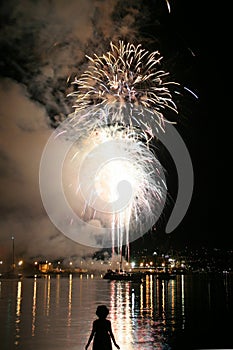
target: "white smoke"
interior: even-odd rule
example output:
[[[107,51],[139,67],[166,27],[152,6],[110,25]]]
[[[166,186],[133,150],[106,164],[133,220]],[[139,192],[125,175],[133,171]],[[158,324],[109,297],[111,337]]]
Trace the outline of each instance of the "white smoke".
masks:
[[[0,145],[1,153],[1,170],[0,177],[1,199],[0,205],[1,209],[1,216],[0,220],[1,230],[0,243],[2,248],[11,244],[11,236],[15,237],[16,254],[20,254],[27,257],[39,256],[46,257],[68,256],[73,254],[82,255],[91,250],[82,248],[79,245],[66,238],[53,226],[44,210],[40,196],[39,187],[39,166],[42,152],[46,142],[52,131],[49,125],[49,121],[44,107],[30,100],[27,94],[26,88],[12,81],[6,79],[1,81],[0,88],[0,101],[1,133]]]
[[[58,120],[62,120],[71,112],[72,101],[68,101],[66,97],[70,88],[66,83],[70,76],[78,74],[83,71],[87,63],[85,54],[91,55],[95,52],[105,50],[107,42],[126,36],[130,39],[135,32],[135,22],[140,13],[138,5],[132,7],[133,1],[124,9],[124,13],[113,19],[113,14],[122,8],[121,2],[114,0],[101,1],[83,0],[72,0],[33,1],[27,0],[19,1],[12,0],[0,4],[1,10],[2,25],[0,39],[1,51],[4,52],[1,72],[3,77],[0,82],[0,115],[1,119],[0,136],[0,187],[1,191],[0,202],[1,213],[0,222],[0,260],[8,255],[11,247],[11,236],[15,237],[16,256],[31,257],[37,256],[54,258],[62,256],[68,257],[73,255],[80,256],[87,254],[92,254],[94,250],[77,244],[60,233],[50,221],[42,205],[39,190],[39,165],[43,149],[53,130],[51,124],[56,125]]]

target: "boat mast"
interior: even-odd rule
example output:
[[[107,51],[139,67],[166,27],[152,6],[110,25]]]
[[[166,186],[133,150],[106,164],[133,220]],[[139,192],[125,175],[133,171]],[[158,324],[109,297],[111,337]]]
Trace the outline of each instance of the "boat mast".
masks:
[[[15,259],[14,244],[14,236],[12,236],[12,268],[14,273],[15,267]]]
[[[130,244],[128,241],[127,248],[127,261],[129,265],[130,263]]]
[[[120,252],[120,271],[123,271],[123,267],[122,254],[122,247],[121,245]]]
[[[125,249],[126,249],[125,255],[125,259],[127,256],[127,261],[129,265],[130,259],[130,247],[129,243],[128,243]],[[123,250],[121,245],[120,250],[120,271],[123,271]]]

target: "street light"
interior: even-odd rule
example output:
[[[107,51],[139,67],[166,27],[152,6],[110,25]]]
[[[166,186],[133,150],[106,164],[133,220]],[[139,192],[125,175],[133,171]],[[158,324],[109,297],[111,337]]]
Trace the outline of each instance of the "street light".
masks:
[[[15,260],[14,253],[15,255],[14,250],[14,236],[12,236],[12,266],[14,271],[15,267]]]
[[[132,262],[131,265],[132,268],[136,267],[135,266],[135,262]]]

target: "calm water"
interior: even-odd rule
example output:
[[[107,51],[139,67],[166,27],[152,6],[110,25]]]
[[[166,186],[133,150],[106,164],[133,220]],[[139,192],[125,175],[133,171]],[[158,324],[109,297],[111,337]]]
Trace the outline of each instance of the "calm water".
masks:
[[[15,349],[32,350],[83,350],[89,336],[97,305],[106,304],[110,310],[109,318],[112,322],[112,326],[117,342],[123,350],[178,349],[229,349],[233,348],[233,297],[232,274],[214,276],[202,275],[185,275],[177,276],[175,280],[161,281],[152,276],[148,276],[142,284],[127,282],[106,281],[97,276],[67,277],[49,277],[38,279],[23,278],[21,281],[7,280],[0,280],[0,349],[5,350]]]

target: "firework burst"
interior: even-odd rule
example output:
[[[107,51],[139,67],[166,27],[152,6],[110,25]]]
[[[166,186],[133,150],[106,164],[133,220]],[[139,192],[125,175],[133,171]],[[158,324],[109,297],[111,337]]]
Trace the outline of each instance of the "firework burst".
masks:
[[[105,227],[110,225],[113,245],[117,242],[128,243],[131,233],[131,239],[148,230],[158,219],[164,206],[167,192],[163,169],[156,156],[155,152],[151,152],[150,142],[160,130],[165,131],[165,120],[164,113],[167,109],[177,113],[177,108],[169,88],[173,84],[178,84],[168,80],[169,73],[160,68],[162,57],[157,50],[151,53],[143,48],[140,44],[136,46],[119,40],[119,46],[110,42],[110,50],[101,56],[87,57],[91,63],[79,79],[75,78],[73,84],[77,86],[77,90],[68,95],[76,98],[74,107],[75,111],[71,116],[70,121],[73,131],[69,130],[68,134],[82,135],[79,140],[79,157],[76,153],[75,159],[80,159],[80,150],[85,145],[84,155],[92,153],[91,146],[98,150],[92,157],[95,171],[85,169],[85,174],[92,174],[79,179],[79,192],[82,187],[88,189],[85,193],[85,203],[82,207],[82,216],[91,219],[98,218]],[[116,189],[122,180],[127,182],[132,189],[130,205],[119,211],[114,207],[112,193],[116,193]],[[110,150],[111,167],[106,166],[104,161],[106,152],[102,146],[111,148],[109,142],[114,142],[114,149]],[[93,209],[98,201],[99,192],[106,195],[104,202],[101,200],[97,210]],[[103,168],[101,181],[96,165],[96,160]],[[93,182],[90,178],[95,178],[93,186],[86,185]],[[118,158],[120,148],[123,160]],[[110,202],[111,213],[106,209]],[[118,193],[125,201],[125,194]],[[84,168],[82,164],[81,174]],[[103,204],[103,210],[99,209]]]
[[[162,58],[158,51],[150,53],[141,47],[120,41],[118,46],[110,44],[111,50],[101,56],[88,57],[90,64],[88,68],[79,79],[75,79],[73,84],[77,86],[77,90],[68,95],[76,98],[75,110],[59,127],[49,145],[48,150],[52,157],[61,143],[65,145],[61,147],[63,156],[65,154],[64,147],[68,150],[65,162],[61,155],[60,163],[63,169],[63,189],[60,188],[60,182],[56,184],[60,196],[66,219],[61,221],[59,216],[59,226],[65,234],[69,230],[68,236],[81,243],[105,247],[117,247],[120,252],[124,243],[129,248],[129,243],[143,235],[154,225],[161,215],[167,196],[167,190],[164,170],[158,159],[151,141],[158,137],[160,132],[165,130],[165,110],[169,109],[177,113],[177,107],[173,101],[169,86],[176,83],[166,81],[169,74],[160,68]],[[53,200],[47,207],[53,217]],[[46,155],[44,164],[50,164],[50,158]],[[73,211],[67,210],[67,199]],[[81,226],[83,234],[77,235],[80,230]],[[43,170],[47,175],[47,166]],[[46,174],[43,180],[46,184]],[[46,202],[48,197],[45,190]],[[64,193],[66,200],[62,200]]]
[[[150,53],[139,45],[138,46],[120,41],[118,46],[114,45],[111,41],[110,46],[111,50],[99,57],[95,54],[93,58],[87,56],[91,63],[88,68],[79,79],[76,78],[73,83],[78,86],[77,90],[69,95],[77,97],[74,107],[77,112],[86,108],[91,105],[101,105],[109,104],[113,105],[117,102],[121,105],[129,104],[133,108],[146,108],[153,112],[153,124],[156,122],[164,130],[164,113],[165,109],[171,109],[177,113],[177,108],[172,99],[172,95],[169,89],[169,85],[178,83],[166,81],[169,74],[160,68],[162,58],[158,51]],[[149,124],[148,128],[152,129]]]
[[[120,246],[138,238],[151,228],[158,219],[164,206],[166,198],[166,186],[164,173],[161,164],[150,150],[138,132],[115,123],[108,124],[116,118],[111,115],[112,110],[107,108],[101,108],[91,107],[84,115],[80,112],[69,119],[68,128],[63,127],[58,132],[57,137],[67,137],[70,143],[73,144],[64,163],[65,174],[64,179],[64,188],[67,199],[76,214],[85,222],[95,225],[100,223],[106,230],[102,236],[98,232],[98,239],[102,241],[104,245],[108,245],[112,242],[114,246]],[[124,115],[119,118],[124,121]]]

